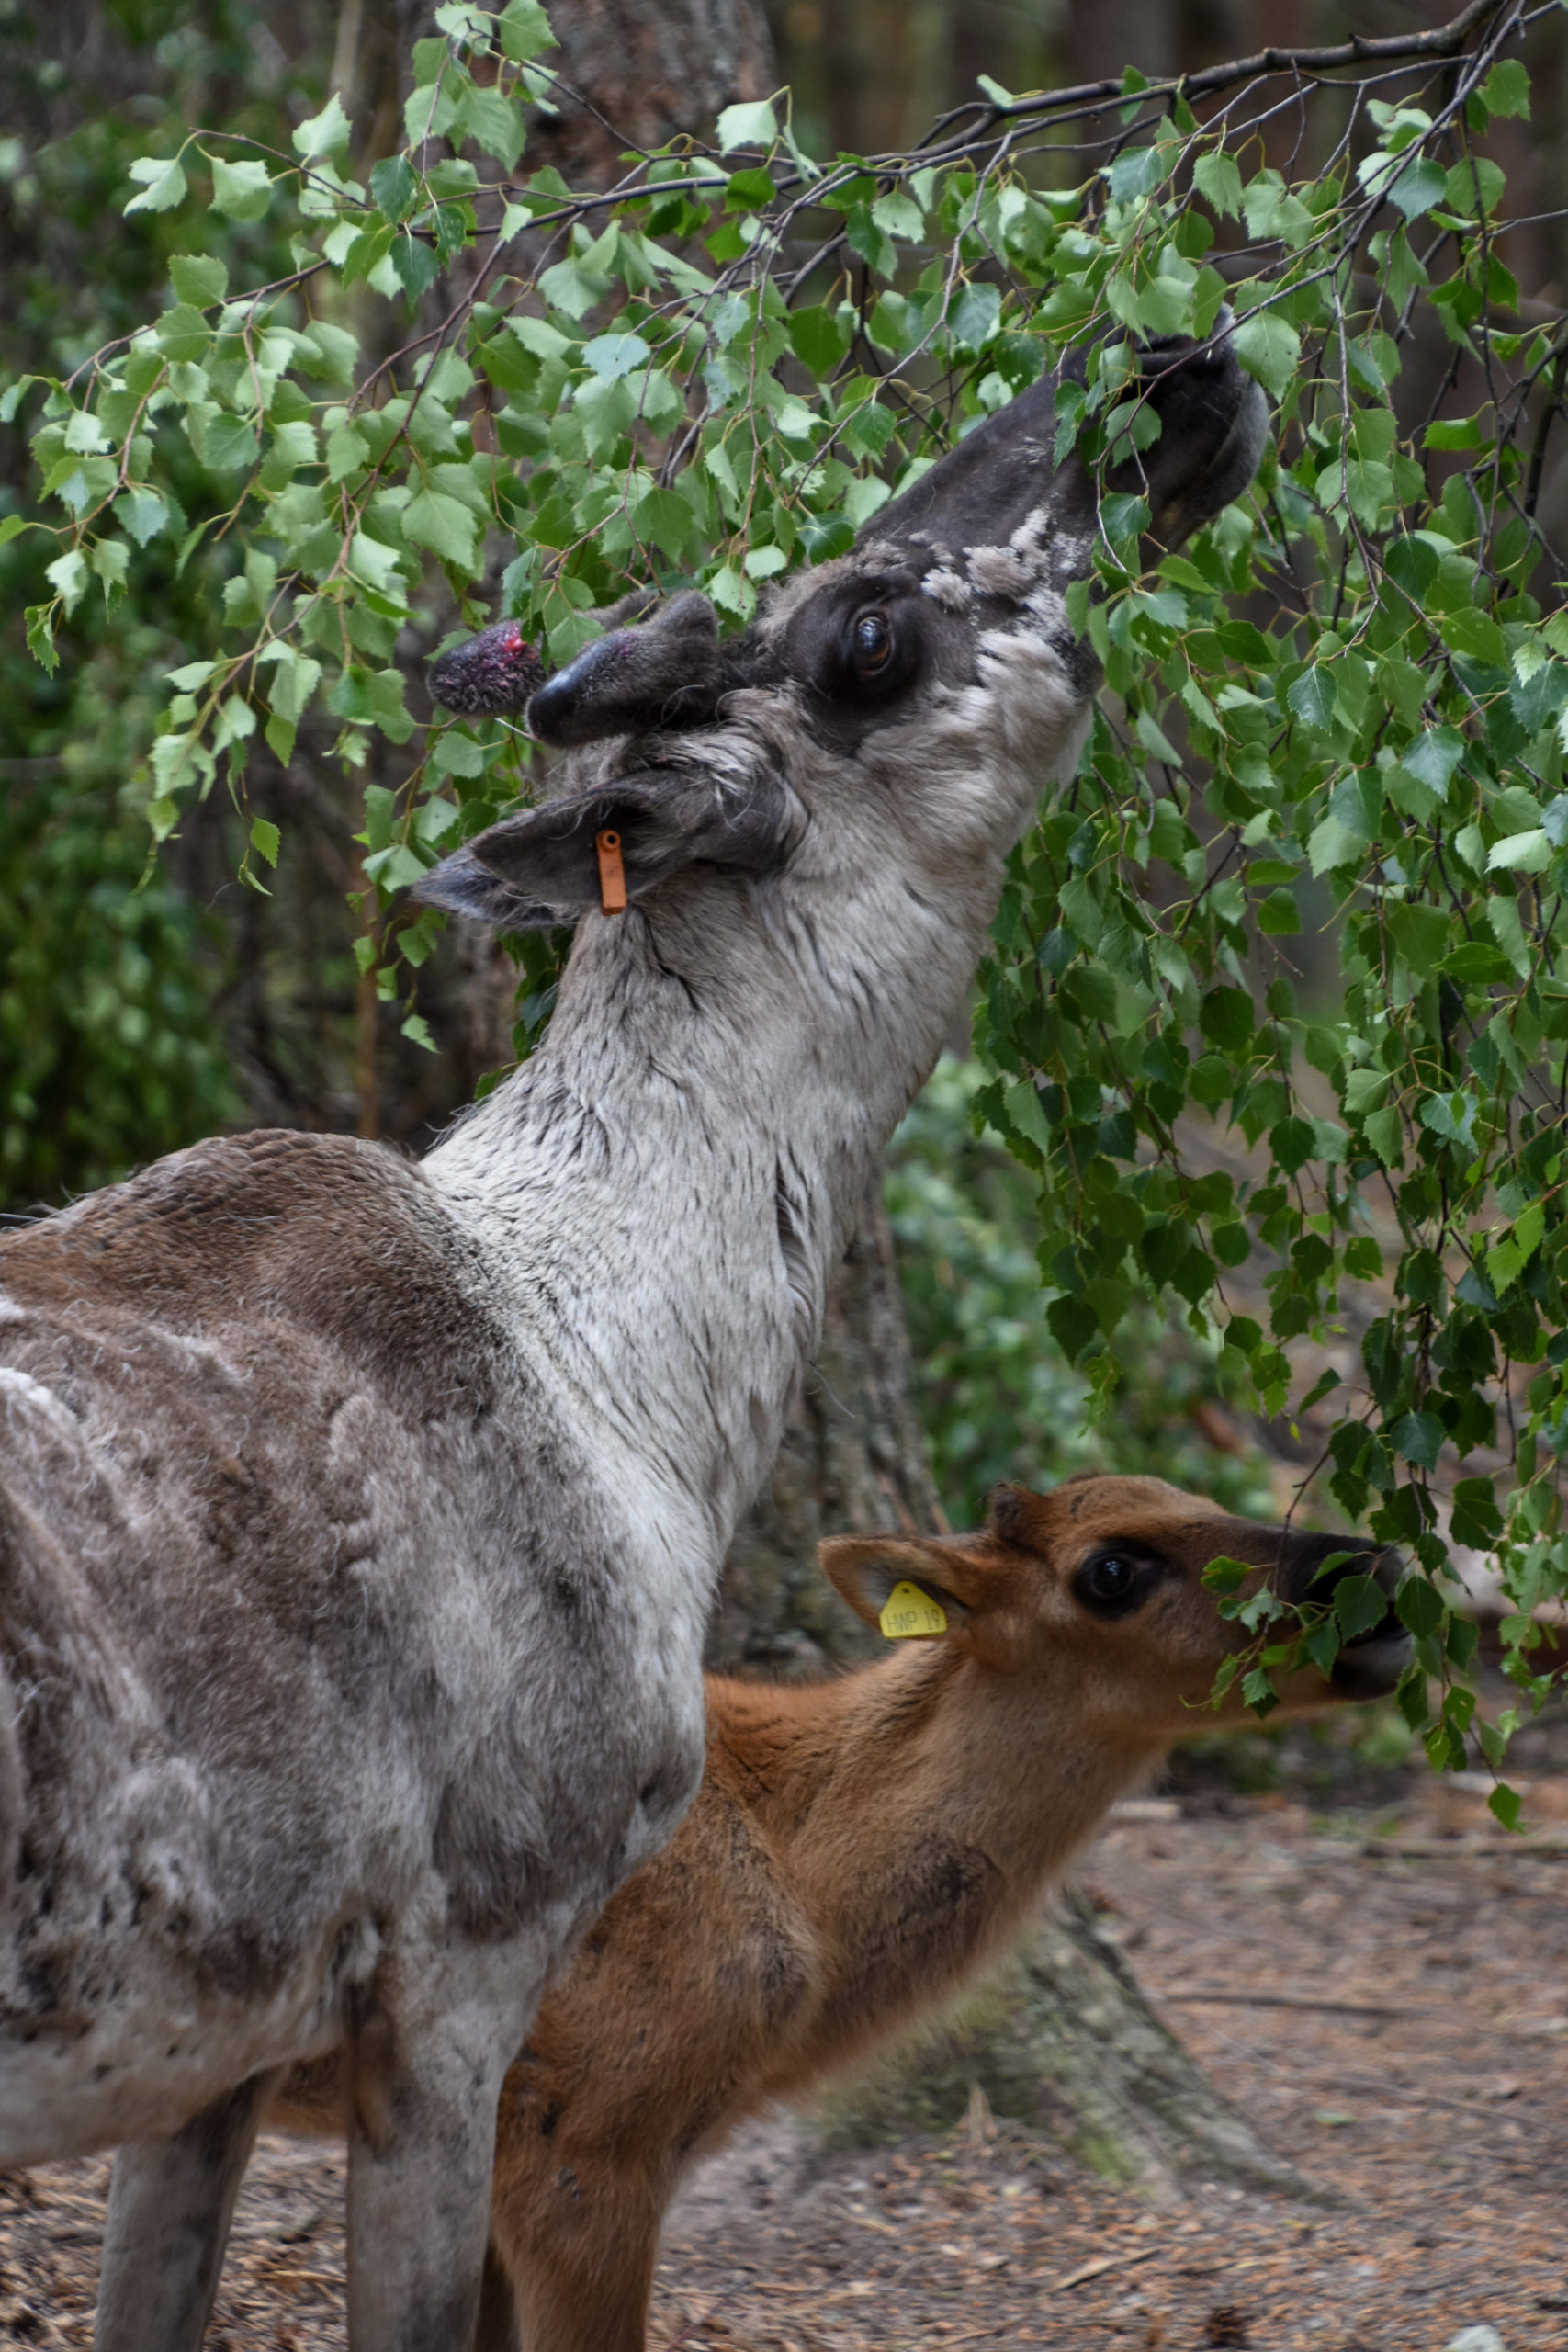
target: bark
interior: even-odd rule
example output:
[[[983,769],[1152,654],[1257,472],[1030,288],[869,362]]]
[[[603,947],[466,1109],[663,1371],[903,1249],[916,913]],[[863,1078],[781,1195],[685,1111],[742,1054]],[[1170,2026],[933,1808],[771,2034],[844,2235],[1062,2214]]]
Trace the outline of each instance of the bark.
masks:
[[[708,1664],[722,1670],[751,1668],[774,1675],[810,1676],[877,1655],[882,1640],[847,1608],[816,1566],[818,1539],[852,1530],[929,1533],[946,1532],[912,1401],[909,1344],[893,1244],[878,1179],[867,1191],[860,1229],[830,1288],[822,1343],[793,1410],[771,1487],[751,1510],[731,1545],[708,1647]]]
[[[540,114],[531,127],[529,162],[554,164],[570,182],[611,179],[624,147],[658,147],[681,133],[709,134],[720,110],[732,102],[769,96],[776,85],[776,69],[766,18],[752,0],[558,0],[550,17],[560,46],[541,58],[579,97],[563,94],[559,115]]]

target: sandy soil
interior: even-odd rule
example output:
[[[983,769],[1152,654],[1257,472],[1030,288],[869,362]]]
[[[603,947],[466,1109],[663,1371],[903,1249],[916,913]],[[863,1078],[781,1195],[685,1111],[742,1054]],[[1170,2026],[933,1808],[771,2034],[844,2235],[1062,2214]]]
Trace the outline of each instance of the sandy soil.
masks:
[[[1460,2329],[1490,2324],[1509,2352],[1568,2344],[1568,1724],[1529,1736],[1518,1755],[1536,1836],[1509,1841],[1490,1825],[1481,1787],[1438,1786],[1420,1768],[1324,1792],[1299,1787],[1239,1798],[1190,1770],[1167,1798],[1129,1808],[1089,1856],[1085,1878],[1148,1989],[1266,2139],[1323,2188],[1323,2203],[1289,2205],[1201,2183],[1186,2204],[1155,2211],[1069,2168],[1051,2151],[976,2110],[959,2136],[825,2160],[790,2120],[758,2126],[706,2170],[671,2219],[650,2342],[666,2352],[903,2352],[946,2346],[1253,2347],[1267,2352],[1442,2352]],[[269,2139],[252,2166],[210,2343],[230,2352],[316,2352],[343,2346],[342,2162],[331,2149]],[[93,2161],[0,2178],[0,2339],[20,2346],[88,2345],[106,2164]]]

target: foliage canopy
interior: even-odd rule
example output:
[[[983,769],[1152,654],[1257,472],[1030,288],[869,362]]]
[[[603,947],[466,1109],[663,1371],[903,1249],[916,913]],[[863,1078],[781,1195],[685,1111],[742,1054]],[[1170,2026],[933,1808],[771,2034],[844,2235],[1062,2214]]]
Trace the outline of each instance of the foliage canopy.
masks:
[[[1141,499],[1105,500],[1097,584],[1077,598],[1110,688],[1083,769],[1017,853],[982,986],[978,1111],[1033,1175],[1051,1329],[1106,1400],[1117,1334],[1139,1301],[1164,1301],[1220,1348],[1224,1375],[1273,1416],[1335,1393],[1339,1413],[1322,1467],[1336,1502],[1419,1564],[1399,1596],[1420,1656],[1401,1696],[1438,1762],[1463,1759],[1473,1629],[1446,1607],[1447,1541],[1496,1553],[1507,1582],[1512,1671],[1539,1694],[1533,1607],[1568,1589],[1559,1468],[1568,1446],[1568,962],[1559,917],[1568,869],[1568,626],[1538,513],[1548,434],[1568,376],[1568,326],[1522,297],[1508,266],[1507,187],[1488,134],[1530,108],[1521,43],[1538,9],[1478,0],[1445,30],[1303,54],[1288,78],[1252,60],[1168,84],[1020,98],[993,85],[909,155],[809,157],[779,100],[728,107],[713,141],[631,155],[615,188],[574,191],[551,169],[521,174],[531,108],[550,104],[550,27],[536,0],[450,1],[415,51],[403,145],[355,175],[352,124],[337,97],[295,131],[291,156],[215,129],[133,164],[127,213],[180,230],[163,308],[65,379],[13,384],[4,413],[43,392],[34,446],[53,556],[30,640],[47,668],[60,619],[100,596],[111,609],[152,561],[199,573],[223,615],[220,640],[175,672],[146,763],[145,813],[158,840],[219,782],[243,811],[258,746],[287,763],[304,736],[355,777],[378,737],[402,753],[397,785],[362,784],[366,876],[386,915],[359,947],[419,1039],[418,977],[442,920],[396,899],[434,857],[527,789],[531,750],[514,729],[417,718],[395,651],[443,582],[465,625],[486,616],[502,544],[502,605],[564,661],[598,630],[594,611],[631,583],[698,584],[736,625],[788,567],[833,554],[944,445],[1077,346],[1088,378],[1059,399],[1059,443],[1118,459],[1158,429],[1135,395],[1133,337],[1213,332],[1228,301],[1239,356],[1278,404],[1278,436],[1253,492],[1183,551],[1146,562]],[[1359,1604],[1344,1584],[1339,1625],[1258,1626],[1247,1691],[1262,1707],[1292,1637],[1331,1645]],[[224,225],[265,223],[290,264],[262,287],[230,286]],[[1297,1395],[1292,1348],[1358,1329],[1360,1368]],[[250,817],[246,875],[259,888],[283,849],[275,824]],[[1245,1172],[1217,1167],[1204,1144],[1215,1118],[1240,1131]],[[531,1023],[548,1010],[548,954],[531,948]]]

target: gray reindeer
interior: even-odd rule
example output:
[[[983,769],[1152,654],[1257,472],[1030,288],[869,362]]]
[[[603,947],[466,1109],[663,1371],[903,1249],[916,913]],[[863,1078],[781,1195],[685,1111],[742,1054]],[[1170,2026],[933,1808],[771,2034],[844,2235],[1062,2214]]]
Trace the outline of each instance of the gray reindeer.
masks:
[[[546,804],[497,824],[431,875],[424,897],[502,925],[578,924],[548,1037],[419,1165],[351,1138],[266,1132],[200,1144],[8,1239],[0,1259],[0,2165],[117,2144],[97,2335],[102,2352],[179,2352],[200,2342],[256,2118],[287,2065],[342,2045],[350,2075],[349,2336],[355,2352],[464,2352],[476,2324],[498,2089],[548,1977],[618,1883],[671,1836],[703,1770],[702,1634],[728,1537],[764,1475],[875,1155],[931,1066],[984,945],[1007,852],[1081,746],[1096,678],[1062,602],[1090,560],[1097,488],[1079,458],[1053,467],[1053,385],[1044,381],[990,420],[884,513],[850,555],[795,580],[733,645],[690,594],[604,637],[531,696],[535,734],[572,748]],[[1264,405],[1223,341],[1155,346],[1142,363],[1161,434],[1141,462],[1157,537],[1172,546],[1246,487],[1264,437]],[[505,628],[450,655],[434,681],[447,704],[516,703],[540,673]]]

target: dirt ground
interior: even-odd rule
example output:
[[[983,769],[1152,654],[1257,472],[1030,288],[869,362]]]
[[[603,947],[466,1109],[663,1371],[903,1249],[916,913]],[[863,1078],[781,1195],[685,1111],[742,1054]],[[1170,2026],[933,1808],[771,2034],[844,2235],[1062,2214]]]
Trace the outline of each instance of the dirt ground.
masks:
[[[1144,1984],[1266,2140],[1322,2187],[1323,2202],[1290,2204],[1200,2183],[1187,2203],[1153,2211],[976,2109],[955,2141],[913,2143],[828,2160],[789,2119],[757,2126],[696,2179],[668,2229],[649,2343],[670,2352],[911,2352],[935,2346],[1254,2347],[1262,2352],[1441,2352],[1462,2329],[1491,2326],[1507,2352],[1568,2344],[1568,1714],[1555,1714],[1516,1750],[1531,1837],[1507,1839],[1489,1823],[1483,1784],[1437,1784],[1420,1765],[1378,1771],[1308,1742],[1247,1766],[1283,1783],[1245,1795],[1213,1764],[1181,1764],[1165,1794],[1125,1807],[1088,1859],[1083,1875]],[[321,2352],[343,2346],[342,2159],[331,2149],[266,2141],[247,2181],[210,2345],[231,2352]],[[0,2178],[0,2341],[28,2347],[88,2345],[107,2164],[96,2160]]]

